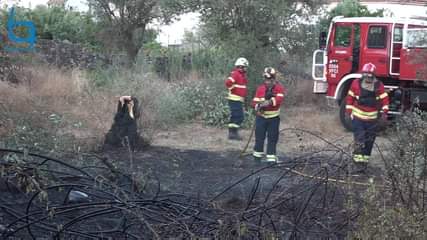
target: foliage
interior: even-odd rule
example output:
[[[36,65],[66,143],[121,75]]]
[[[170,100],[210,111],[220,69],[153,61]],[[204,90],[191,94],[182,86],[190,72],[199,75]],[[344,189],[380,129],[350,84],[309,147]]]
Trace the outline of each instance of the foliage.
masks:
[[[390,142],[393,147],[390,154],[384,153],[383,159],[386,169],[386,174],[384,184],[384,188],[374,188],[374,185],[365,193],[364,197],[365,203],[364,210],[358,221],[357,228],[355,236],[361,239],[426,239],[427,235],[427,222],[425,218],[427,211],[427,200],[425,196],[427,192],[427,120],[427,114],[414,112],[407,114],[398,120]]]
[[[9,117],[15,118],[15,125],[11,135],[3,138],[1,142],[6,148],[17,149],[26,149],[33,152],[68,152],[75,151],[74,147],[80,145],[76,139],[70,134],[65,134],[61,132],[61,129],[70,128],[80,128],[82,122],[74,123],[57,114],[53,113],[47,116],[45,112],[41,113],[34,111],[32,116],[28,116],[24,114],[17,115],[17,113],[11,114],[9,112]],[[35,122],[44,121],[44,126],[37,126]]]
[[[134,0],[130,1],[120,0],[90,0],[89,3],[95,10],[96,15],[103,24],[104,30],[104,35],[109,37],[104,39],[114,47],[120,50],[125,50],[128,57],[131,62],[135,62],[138,53],[144,43],[141,39],[146,39],[147,29],[148,24],[156,20],[168,22],[180,13],[184,11],[185,7],[182,3],[182,1],[174,0],[164,0],[160,1],[154,0]]]
[[[36,30],[37,38],[49,39],[68,40],[75,43],[79,43],[85,46],[98,49],[101,48],[101,43],[97,38],[96,34],[100,29],[100,25],[94,21],[92,15],[84,14],[79,12],[58,7],[47,7],[43,5],[38,5],[35,9],[15,8],[16,14],[15,20],[20,21],[30,20],[34,23]],[[8,14],[9,14],[8,9],[2,9],[0,13],[1,17],[0,24],[0,29],[6,29],[5,23],[7,22]],[[19,28],[17,33],[23,36],[27,29]]]
[[[223,76],[219,75],[197,79],[191,79],[172,82],[167,82],[166,79],[160,79],[156,76],[149,73],[140,66],[128,69],[117,67],[111,67],[108,69],[98,69],[92,72],[88,75],[91,79],[91,84],[96,89],[102,91],[113,91],[117,94],[128,94],[138,96],[143,104],[143,112],[148,112],[153,122],[152,128],[165,128],[197,119],[203,120],[206,124],[216,126],[224,126],[228,123],[229,117],[229,109],[227,101],[225,98],[226,91],[223,85]],[[244,127],[248,127],[253,121],[252,110],[248,110]]]
[[[178,84],[171,88],[171,93],[157,102],[157,108],[160,115],[159,119],[161,119],[165,126],[168,126],[185,122],[186,121],[190,121],[199,117],[208,125],[223,127],[228,123],[229,117],[229,109],[227,101],[225,98],[225,91],[213,87],[208,83],[204,81],[196,83],[188,82]],[[243,126],[247,127],[252,124],[254,118],[251,118],[252,113],[250,109],[245,115],[246,120]]]
[[[145,54],[145,63],[149,63],[151,65],[151,69],[158,74],[158,76],[169,81],[176,81],[188,78],[193,73],[197,73],[197,75],[203,78],[212,78],[220,76],[224,77],[230,71],[234,63],[234,59],[229,59],[221,49],[215,48],[196,48],[185,50],[170,48],[165,48],[153,43],[146,45]]]
[[[344,0],[338,4],[335,8],[328,12],[325,17],[320,20],[321,31],[328,31],[329,24],[333,18],[337,16],[350,17],[382,17],[384,14],[384,9],[379,9],[375,11],[370,11],[366,6],[361,4],[359,0]]]
[[[306,55],[307,46],[304,45],[312,42],[306,31],[298,29],[306,19],[310,18],[315,10],[317,1],[291,1],[293,0],[281,1],[272,0],[264,1],[259,0],[253,1],[233,1],[229,0],[217,1],[201,1],[198,6],[198,9],[201,13],[201,20],[203,24],[201,32],[202,37],[208,44],[224,51],[229,61],[233,61],[238,57],[245,57],[250,61],[249,75],[252,82],[256,82],[259,78],[260,74],[265,66],[272,66],[278,68],[283,59],[284,55],[296,54]],[[297,50],[294,46],[304,46],[306,47],[304,52]],[[296,31],[305,37],[294,38]]]

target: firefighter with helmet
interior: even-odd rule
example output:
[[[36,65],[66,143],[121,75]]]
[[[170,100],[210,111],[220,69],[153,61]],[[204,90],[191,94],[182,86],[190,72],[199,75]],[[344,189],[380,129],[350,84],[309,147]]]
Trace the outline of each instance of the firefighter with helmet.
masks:
[[[228,126],[229,132],[228,138],[231,140],[242,140],[238,133],[238,131],[244,119],[244,113],[243,106],[247,92],[247,85],[248,81],[246,76],[246,72],[249,65],[249,61],[245,58],[241,57],[236,60],[234,69],[232,71],[229,76],[225,81],[225,85],[228,89],[229,92],[227,97],[231,114],[230,119]]]
[[[346,111],[351,117],[354,134],[355,148],[353,154],[353,159],[358,171],[364,172],[367,168],[376,136],[378,125],[379,113],[382,109],[381,117],[383,120],[387,120],[387,113],[389,109],[389,99],[388,95],[385,91],[383,83],[375,77],[376,66],[371,63],[367,63],[362,68],[362,78],[353,81],[347,95],[346,104]]]
[[[255,161],[270,162],[274,163],[278,161],[276,154],[276,147],[279,136],[280,114],[280,107],[283,101],[285,89],[276,79],[277,71],[271,67],[266,67],[263,74],[264,79],[264,83],[257,88],[255,96],[252,102],[252,105],[257,113],[255,125],[255,143],[253,155]],[[267,136],[267,153],[264,159],[264,141]]]

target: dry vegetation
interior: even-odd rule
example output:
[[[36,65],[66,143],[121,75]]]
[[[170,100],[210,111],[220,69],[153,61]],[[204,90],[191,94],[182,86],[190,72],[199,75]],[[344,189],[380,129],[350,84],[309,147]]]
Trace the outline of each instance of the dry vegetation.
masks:
[[[182,109],[188,106],[176,102],[174,93],[178,85],[188,86],[197,85],[200,81],[196,75],[178,84],[164,81],[144,72],[120,72],[107,87],[96,86],[84,72],[76,70],[66,72],[46,67],[28,67],[26,72],[31,80],[14,86],[0,81],[0,132],[1,144],[11,148],[21,148],[26,147],[32,150],[51,151],[51,154],[57,153],[99,150],[105,134],[111,125],[116,107],[117,96],[128,94],[136,95],[141,100],[142,106],[141,131],[145,137],[150,138],[152,145],[183,150],[207,150],[222,155],[242,151],[251,135],[251,128],[242,129],[243,141],[228,141],[226,128],[208,126],[201,118],[191,119],[180,124],[174,122]],[[420,145],[421,139],[425,139],[425,124],[421,119],[409,117],[406,123],[400,127],[404,134],[399,139],[395,133],[381,135],[377,142],[379,149],[374,150],[371,164],[382,166],[385,173],[379,173],[387,188],[377,188],[374,184],[368,189],[353,191],[371,204],[361,205],[362,215],[356,224],[359,230],[354,231],[354,236],[368,239],[373,236],[384,238],[400,236],[421,239],[425,236],[424,215],[417,212],[424,213],[426,180],[425,175],[425,146]],[[279,156],[291,156],[319,151],[327,151],[332,147],[338,147],[350,154],[352,145],[352,134],[343,130],[337,116],[337,109],[328,108],[323,95],[312,95],[311,81],[300,79],[293,79],[284,83],[288,90],[281,116],[281,135],[278,147]],[[397,231],[395,222],[406,223],[406,233]],[[253,138],[246,151],[250,154],[253,144]],[[397,145],[401,145],[398,151],[393,151]],[[413,184],[419,184],[417,189],[412,188]],[[377,228],[388,229],[379,232]],[[144,156],[144,152],[136,156]],[[408,179],[403,182],[398,179]],[[166,166],[170,166],[166,159]]]
[[[92,85],[85,73],[78,70],[64,71],[44,66],[26,68],[27,74],[31,76],[30,80],[17,85],[0,82],[0,102],[2,110],[0,121],[0,136],[4,139],[8,138],[16,147],[23,147],[19,145],[31,145],[37,141],[43,141],[43,136],[35,136],[31,139],[16,139],[24,136],[18,136],[17,128],[29,128],[42,131],[53,137],[60,139],[65,136],[71,137],[68,146],[58,150],[67,151],[73,149],[82,148],[87,151],[98,149],[102,143],[104,135],[110,128],[116,108],[117,97],[124,94],[129,94],[129,90],[135,86],[118,86],[114,89],[99,89]],[[148,99],[159,92],[162,87],[157,84],[153,84],[148,88],[143,88],[137,95],[142,95],[144,106],[142,126],[150,125],[153,120],[152,114],[146,114],[152,111],[154,107],[150,107]],[[134,85],[141,82],[135,81]]]
[[[111,125],[116,105],[117,96],[130,94],[134,94],[141,98],[142,105],[141,131],[152,141],[153,145],[168,146],[185,149],[220,150],[241,150],[247,142],[229,142],[226,138],[226,128],[208,127],[203,121],[195,120],[175,127],[161,122],[163,113],[159,112],[155,101],[175,87],[173,84],[157,79],[147,74],[123,76],[124,79],[134,79],[133,82],[126,81],[113,83],[112,89],[94,87],[82,71],[76,70],[66,72],[46,67],[32,67],[27,70],[32,79],[20,85],[10,85],[1,81],[0,98],[3,110],[1,131],[2,137],[11,136],[20,123],[19,119],[31,123],[33,128],[52,129],[52,124],[60,125],[53,134],[59,137],[65,134],[73,136],[81,146],[90,149],[97,149],[102,143],[104,135]],[[340,127],[335,109],[328,109],[325,105],[324,96],[311,94],[312,81],[299,79],[285,82],[291,86],[286,86],[288,91],[282,111],[282,120],[281,129],[298,128],[313,132],[328,139],[334,139],[341,138],[344,134],[347,143],[351,142],[351,134],[347,133]],[[294,152],[301,149],[301,141],[295,140],[296,135],[283,132],[279,149],[283,152]],[[313,146],[320,142],[308,136],[304,141],[304,145]],[[241,131],[246,141],[249,137],[252,129],[248,128]],[[185,84],[194,84],[197,80],[197,76],[192,75]],[[149,84],[142,78],[153,79]],[[56,122],[54,116],[59,116]]]

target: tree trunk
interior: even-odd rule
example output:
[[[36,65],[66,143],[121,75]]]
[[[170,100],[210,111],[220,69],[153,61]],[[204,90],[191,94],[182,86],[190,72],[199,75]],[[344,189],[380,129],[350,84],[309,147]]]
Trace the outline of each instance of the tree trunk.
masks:
[[[134,41],[133,35],[133,31],[129,30],[131,31],[125,31],[124,34],[124,40],[125,38],[124,47],[128,58],[129,64],[134,64],[138,53],[139,48],[136,45]]]

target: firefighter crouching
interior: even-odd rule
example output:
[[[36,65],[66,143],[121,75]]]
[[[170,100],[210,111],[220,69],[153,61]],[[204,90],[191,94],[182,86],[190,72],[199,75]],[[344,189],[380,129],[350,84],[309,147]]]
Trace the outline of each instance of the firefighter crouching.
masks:
[[[228,138],[231,140],[239,140],[243,139],[239,136],[238,131],[244,119],[243,103],[247,94],[247,80],[246,73],[249,63],[247,59],[241,57],[237,59],[235,63],[235,67],[230,74],[230,76],[225,80],[225,84],[229,91],[228,95],[227,97],[231,114],[229,124],[228,123],[229,133]]]
[[[353,154],[353,160],[356,166],[356,171],[365,171],[371,155],[378,128],[378,113],[381,108],[382,112],[381,118],[387,121],[387,113],[389,109],[389,98],[387,93],[385,92],[383,83],[376,78],[375,75],[376,66],[371,63],[366,63],[362,69],[362,78],[353,81],[346,100],[346,112],[351,115],[354,134],[355,148]]]
[[[255,125],[255,145],[253,154],[255,161],[270,162],[277,162],[278,160],[276,153],[276,147],[279,136],[280,114],[280,106],[284,97],[284,88],[276,79],[276,75],[277,73],[275,69],[271,67],[266,67],[263,74],[264,79],[264,83],[257,88],[255,96],[252,102],[252,105],[257,113]],[[267,135],[267,153],[264,160],[264,142]]]

